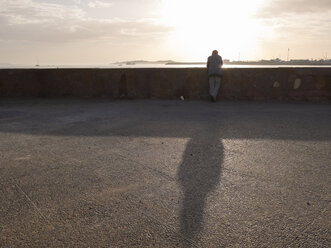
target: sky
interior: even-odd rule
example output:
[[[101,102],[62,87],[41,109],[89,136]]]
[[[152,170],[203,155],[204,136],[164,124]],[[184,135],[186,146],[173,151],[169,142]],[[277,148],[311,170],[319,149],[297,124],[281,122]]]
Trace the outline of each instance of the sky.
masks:
[[[0,0],[0,63],[23,64],[32,65],[37,63],[45,65],[106,65],[117,61],[144,60],[205,61],[213,49],[217,49],[224,59],[236,60],[287,59],[289,48],[289,59],[329,59],[331,55],[331,0],[184,0]]]

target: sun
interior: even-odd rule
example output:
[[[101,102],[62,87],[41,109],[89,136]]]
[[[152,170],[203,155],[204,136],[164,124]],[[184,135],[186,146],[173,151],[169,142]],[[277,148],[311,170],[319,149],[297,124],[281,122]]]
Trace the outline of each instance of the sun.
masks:
[[[251,56],[256,48],[258,35],[261,31],[261,27],[256,19],[254,19],[254,13],[262,4],[264,0],[229,0],[225,1],[221,0],[163,0],[162,5],[162,18],[166,25],[173,27],[173,31],[170,35],[168,41],[169,46],[179,54],[179,57],[188,60],[202,61],[214,49],[218,49],[223,57],[234,60],[238,58],[239,53]]]

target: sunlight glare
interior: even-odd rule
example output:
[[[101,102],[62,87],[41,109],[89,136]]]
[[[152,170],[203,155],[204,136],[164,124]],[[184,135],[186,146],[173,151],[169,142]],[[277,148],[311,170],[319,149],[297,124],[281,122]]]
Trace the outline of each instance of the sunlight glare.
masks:
[[[219,0],[163,0],[162,18],[166,24],[174,28],[174,31],[169,38],[169,43],[183,59],[194,60],[204,60],[206,56],[214,49],[219,49],[223,57],[236,60],[239,52],[245,53],[247,56],[254,52],[257,41],[257,34],[261,31],[258,22],[252,17],[263,1],[264,0],[233,0],[229,1]]]

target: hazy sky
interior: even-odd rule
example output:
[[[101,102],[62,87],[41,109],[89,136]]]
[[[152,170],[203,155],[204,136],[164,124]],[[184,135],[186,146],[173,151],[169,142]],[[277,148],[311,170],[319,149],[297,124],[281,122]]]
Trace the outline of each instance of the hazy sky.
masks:
[[[287,56],[287,49],[290,48],[290,58],[312,58],[317,59],[331,57],[331,0],[188,0],[0,0],[0,63],[29,64],[36,64],[38,59],[40,64],[107,64],[112,62],[137,59],[154,60],[205,61],[213,49],[218,49],[223,58],[237,60],[240,54],[240,60],[280,58],[285,60]]]

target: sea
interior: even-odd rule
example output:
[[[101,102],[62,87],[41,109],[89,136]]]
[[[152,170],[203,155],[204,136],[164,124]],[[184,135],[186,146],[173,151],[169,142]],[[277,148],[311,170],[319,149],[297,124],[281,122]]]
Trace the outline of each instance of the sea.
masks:
[[[14,68],[21,69],[56,69],[75,68],[79,68],[94,69],[92,68],[101,69],[105,69],[109,68],[113,69],[118,68],[118,69],[123,68],[205,68],[207,64],[161,64],[152,63],[148,64],[120,64],[98,65],[20,65],[0,64],[0,69],[16,69]],[[222,68],[287,68],[291,67],[302,68],[331,68],[331,65],[252,65],[246,64],[248,65],[225,64]]]

